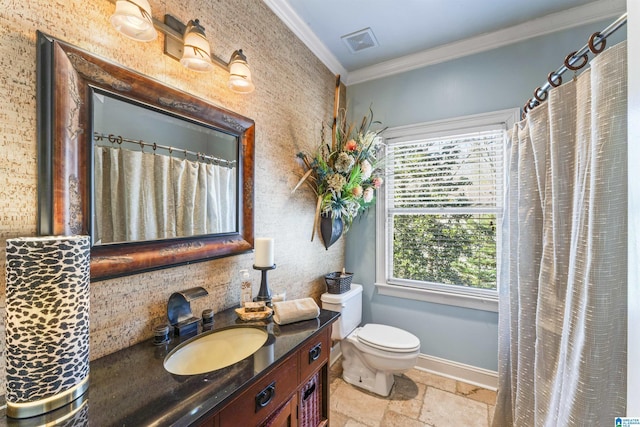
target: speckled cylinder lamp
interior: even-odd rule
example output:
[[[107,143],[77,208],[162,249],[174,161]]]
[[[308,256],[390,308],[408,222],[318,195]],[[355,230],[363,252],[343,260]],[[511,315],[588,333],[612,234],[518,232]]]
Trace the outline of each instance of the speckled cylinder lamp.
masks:
[[[51,236],[43,237],[8,239],[6,245],[6,384],[7,417],[24,418],[40,415],[64,406],[80,397],[88,388],[89,361],[90,241],[89,236]]]

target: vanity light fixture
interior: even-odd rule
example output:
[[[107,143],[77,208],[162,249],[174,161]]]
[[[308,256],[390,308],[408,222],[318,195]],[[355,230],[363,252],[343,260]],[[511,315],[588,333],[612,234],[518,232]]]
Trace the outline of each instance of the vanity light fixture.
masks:
[[[227,62],[212,54],[210,45],[206,37],[204,29],[198,19],[190,20],[186,26],[176,18],[167,14],[163,22],[152,17],[148,0],[110,0],[116,4],[116,12],[111,16],[111,21],[116,30],[130,38],[141,41],[151,41],[155,39],[159,30],[165,35],[164,46],[164,53],[180,62],[184,66],[189,69],[201,72],[211,71],[214,64],[224,69],[230,73],[228,87],[233,91],[239,93],[251,93],[255,88],[251,78],[251,73],[246,58],[241,49],[234,51],[229,62]]]
[[[146,42],[152,41],[156,39],[157,35],[154,25],[150,6],[147,0],[117,0],[115,11],[110,20],[115,29],[124,35],[134,40]]]
[[[236,51],[232,54],[229,66],[230,78],[229,76],[228,87],[232,90],[239,93],[251,93],[255,88],[251,78],[251,72],[247,63],[246,58],[241,49]]]
[[[184,41],[182,58],[180,59],[180,63],[187,68],[199,72],[207,72],[212,70],[213,66],[211,58],[210,46],[205,34],[204,29],[200,24],[198,19],[189,21],[184,34]]]

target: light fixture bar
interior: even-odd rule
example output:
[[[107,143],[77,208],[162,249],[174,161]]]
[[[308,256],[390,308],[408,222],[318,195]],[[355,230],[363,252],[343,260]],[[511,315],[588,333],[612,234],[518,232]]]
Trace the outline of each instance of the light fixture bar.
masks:
[[[210,71],[213,64],[221,68],[229,73],[228,88],[237,93],[251,93],[255,88],[251,76],[251,71],[247,63],[246,58],[241,49],[234,51],[229,61],[225,61],[211,52],[211,46],[205,34],[205,30],[200,24],[198,19],[191,20],[186,25],[170,14],[166,14],[163,22],[153,17],[147,0],[110,0],[116,7],[116,11],[111,18],[112,23],[116,30],[128,37],[140,41],[153,41],[157,36],[157,32],[164,33],[164,53],[178,61],[185,67],[193,71],[202,72]]]
[[[152,16],[152,21],[155,28],[159,31],[163,33],[171,38],[175,41],[182,43],[183,39],[183,35],[186,25],[181,22],[171,15],[165,15],[165,21],[169,17],[172,21],[171,25],[165,23],[159,20]],[[179,24],[178,26],[179,30],[173,28],[170,26],[175,24]]]
[[[151,16],[152,22],[156,30],[166,35],[165,40],[165,49],[164,53],[177,60],[180,61],[182,56],[183,42],[183,36],[186,26],[186,25],[171,15],[167,14],[165,16],[165,23]],[[211,53],[211,60],[216,65],[229,72],[229,63]],[[117,0],[108,0],[115,5]]]

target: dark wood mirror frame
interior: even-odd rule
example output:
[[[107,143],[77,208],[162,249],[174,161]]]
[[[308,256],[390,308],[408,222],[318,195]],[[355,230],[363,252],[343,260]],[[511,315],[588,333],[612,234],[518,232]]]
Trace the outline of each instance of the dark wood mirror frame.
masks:
[[[38,235],[62,235],[91,234],[91,164],[92,142],[90,100],[92,88],[100,88],[164,111],[199,122],[237,137],[239,141],[238,183],[239,195],[237,218],[237,232],[231,233],[152,241],[93,246],[91,250],[91,281],[99,280],[232,255],[252,251],[254,242],[254,159],[255,125],[254,121],[152,79],[42,33],[37,32],[38,171]]]

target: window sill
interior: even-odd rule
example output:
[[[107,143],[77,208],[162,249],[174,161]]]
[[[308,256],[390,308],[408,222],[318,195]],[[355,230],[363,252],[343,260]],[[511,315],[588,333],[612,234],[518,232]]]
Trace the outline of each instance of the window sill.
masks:
[[[394,297],[454,306],[492,312],[498,312],[498,296],[478,296],[459,293],[445,292],[436,290],[381,283],[374,283],[380,295],[390,296]]]

